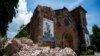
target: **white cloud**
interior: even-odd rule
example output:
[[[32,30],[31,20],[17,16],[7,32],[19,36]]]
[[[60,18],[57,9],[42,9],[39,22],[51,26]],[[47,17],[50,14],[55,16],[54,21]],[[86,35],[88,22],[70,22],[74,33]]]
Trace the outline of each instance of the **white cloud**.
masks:
[[[30,22],[30,19],[32,15],[32,12],[28,12],[27,9],[27,4],[25,0],[19,0],[18,4],[18,8],[16,8],[16,17],[13,17],[13,19],[12,23],[11,23],[7,26],[9,26],[7,33],[7,37],[9,38],[12,38],[17,34],[19,30],[21,25],[24,24],[26,25],[27,24]]]

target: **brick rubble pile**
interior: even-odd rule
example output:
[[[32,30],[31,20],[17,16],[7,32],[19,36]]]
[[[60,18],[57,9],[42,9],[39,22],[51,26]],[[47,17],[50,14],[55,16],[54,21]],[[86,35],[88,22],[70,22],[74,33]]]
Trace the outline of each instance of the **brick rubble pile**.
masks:
[[[28,39],[23,39],[25,38],[21,39],[13,39],[12,42],[13,43],[11,43],[6,47],[6,51],[10,53],[11,55],[12,56],[76,56],[76,54],[71,48],[67,47],[63,49],[62,49],[58,47],[54,48],[50,48],[49,46],[43,47],[38,46],[37,44],[33,44],[32,40]]]

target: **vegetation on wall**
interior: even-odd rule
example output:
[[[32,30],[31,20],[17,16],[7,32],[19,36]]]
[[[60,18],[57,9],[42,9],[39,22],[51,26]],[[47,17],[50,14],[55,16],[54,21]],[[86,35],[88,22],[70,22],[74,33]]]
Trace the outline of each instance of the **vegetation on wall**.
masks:
[[[19,37],[28,37],[29,35],[28,29],[24,27],[26,26],[25,25],[21,25],[19,32],[16,37],[18,38]]]

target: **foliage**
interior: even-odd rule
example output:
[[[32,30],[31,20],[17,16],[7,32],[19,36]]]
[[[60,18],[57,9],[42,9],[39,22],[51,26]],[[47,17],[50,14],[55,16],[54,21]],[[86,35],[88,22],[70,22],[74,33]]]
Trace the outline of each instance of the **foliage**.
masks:
[[[93,33],[94,34],[90,35],[92,43],[93,46],[94,44],[97,48],[97,51],[100,52],[100,29],[97,25],[93,25],[92,29]]]
[[[87,52],[85,51],[81,51],[81,55],[87,55]]]
[[[0,0],[0,32],[3,38],[6,34],[6,32],[8,27],[8,23],[12,22],[13,16],[15,16],[15,8],[17,8],[18,0]]]
[[[26,27],[23,27],[26,25],[22,24],[24,25],[21,25],[20,30],[16,37],[26,37],[30,34],[29,33]]]
[[[92,46],[89,46],[86,48],[92,50],[96,52],[97,50],[96,46],[94,45],[90,45]]]
[[[87,51],[81,51],[81,55],[94,55],[94,51],[90,49],[85,50]]]
[[[86,47],[85,44],[81,44],[81,51],[86,51]]]
[[[22,30],[25,26],[23,23],[20,27],[20,30]]]
[[[88,46],[86,51],[88,55],[94,55],[94,52],[98,51],[97,50],[96,46],[94,45],[90,45],[92,46]]]
[[[100,32],[100,28],[96,25],[95,25],[92,27],[93,33],[94,34],[90,35],[92,41],[92,45],[87,47],[86,51],[85,52],[84,50],[85,54],[89,55],[93,55],[94,53],[95,52],[99,51],[99,47],[98,49],[96,48],[100,46],[97,45],[100,45],[95,42],[99,42],[98,43],[100,42],[96,40],[98,39],[99,41],[100,37],[99,38],[100,35],[97,34]]]
[[[81,51],[81,55],[94,55],[94,53],[96,49],[96,47],[94,46],[90,46],[85,50]]]
[[[65,35],[64,39],[65,37],[65,40],[70,40],[70,36],[69,35]]]
[[[87,50],[87,55],[94,55],[94,50],[88,49]]]
[[[28,34],[27,30],[23,30],[19,33],[19,37],[27,37],[28,35]]]

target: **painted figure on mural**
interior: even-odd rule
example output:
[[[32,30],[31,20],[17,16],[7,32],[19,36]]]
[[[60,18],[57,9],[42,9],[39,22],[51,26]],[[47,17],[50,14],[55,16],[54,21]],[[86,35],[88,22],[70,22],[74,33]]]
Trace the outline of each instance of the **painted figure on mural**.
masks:
[[[47,40],[53,40],[53,34],[52,36],[53,32],[52,34],[53,28],[52,30],[53,26],[52,23],[53,25],[52,21],[45,19],[44,18],[43,27],[43,38]]]

